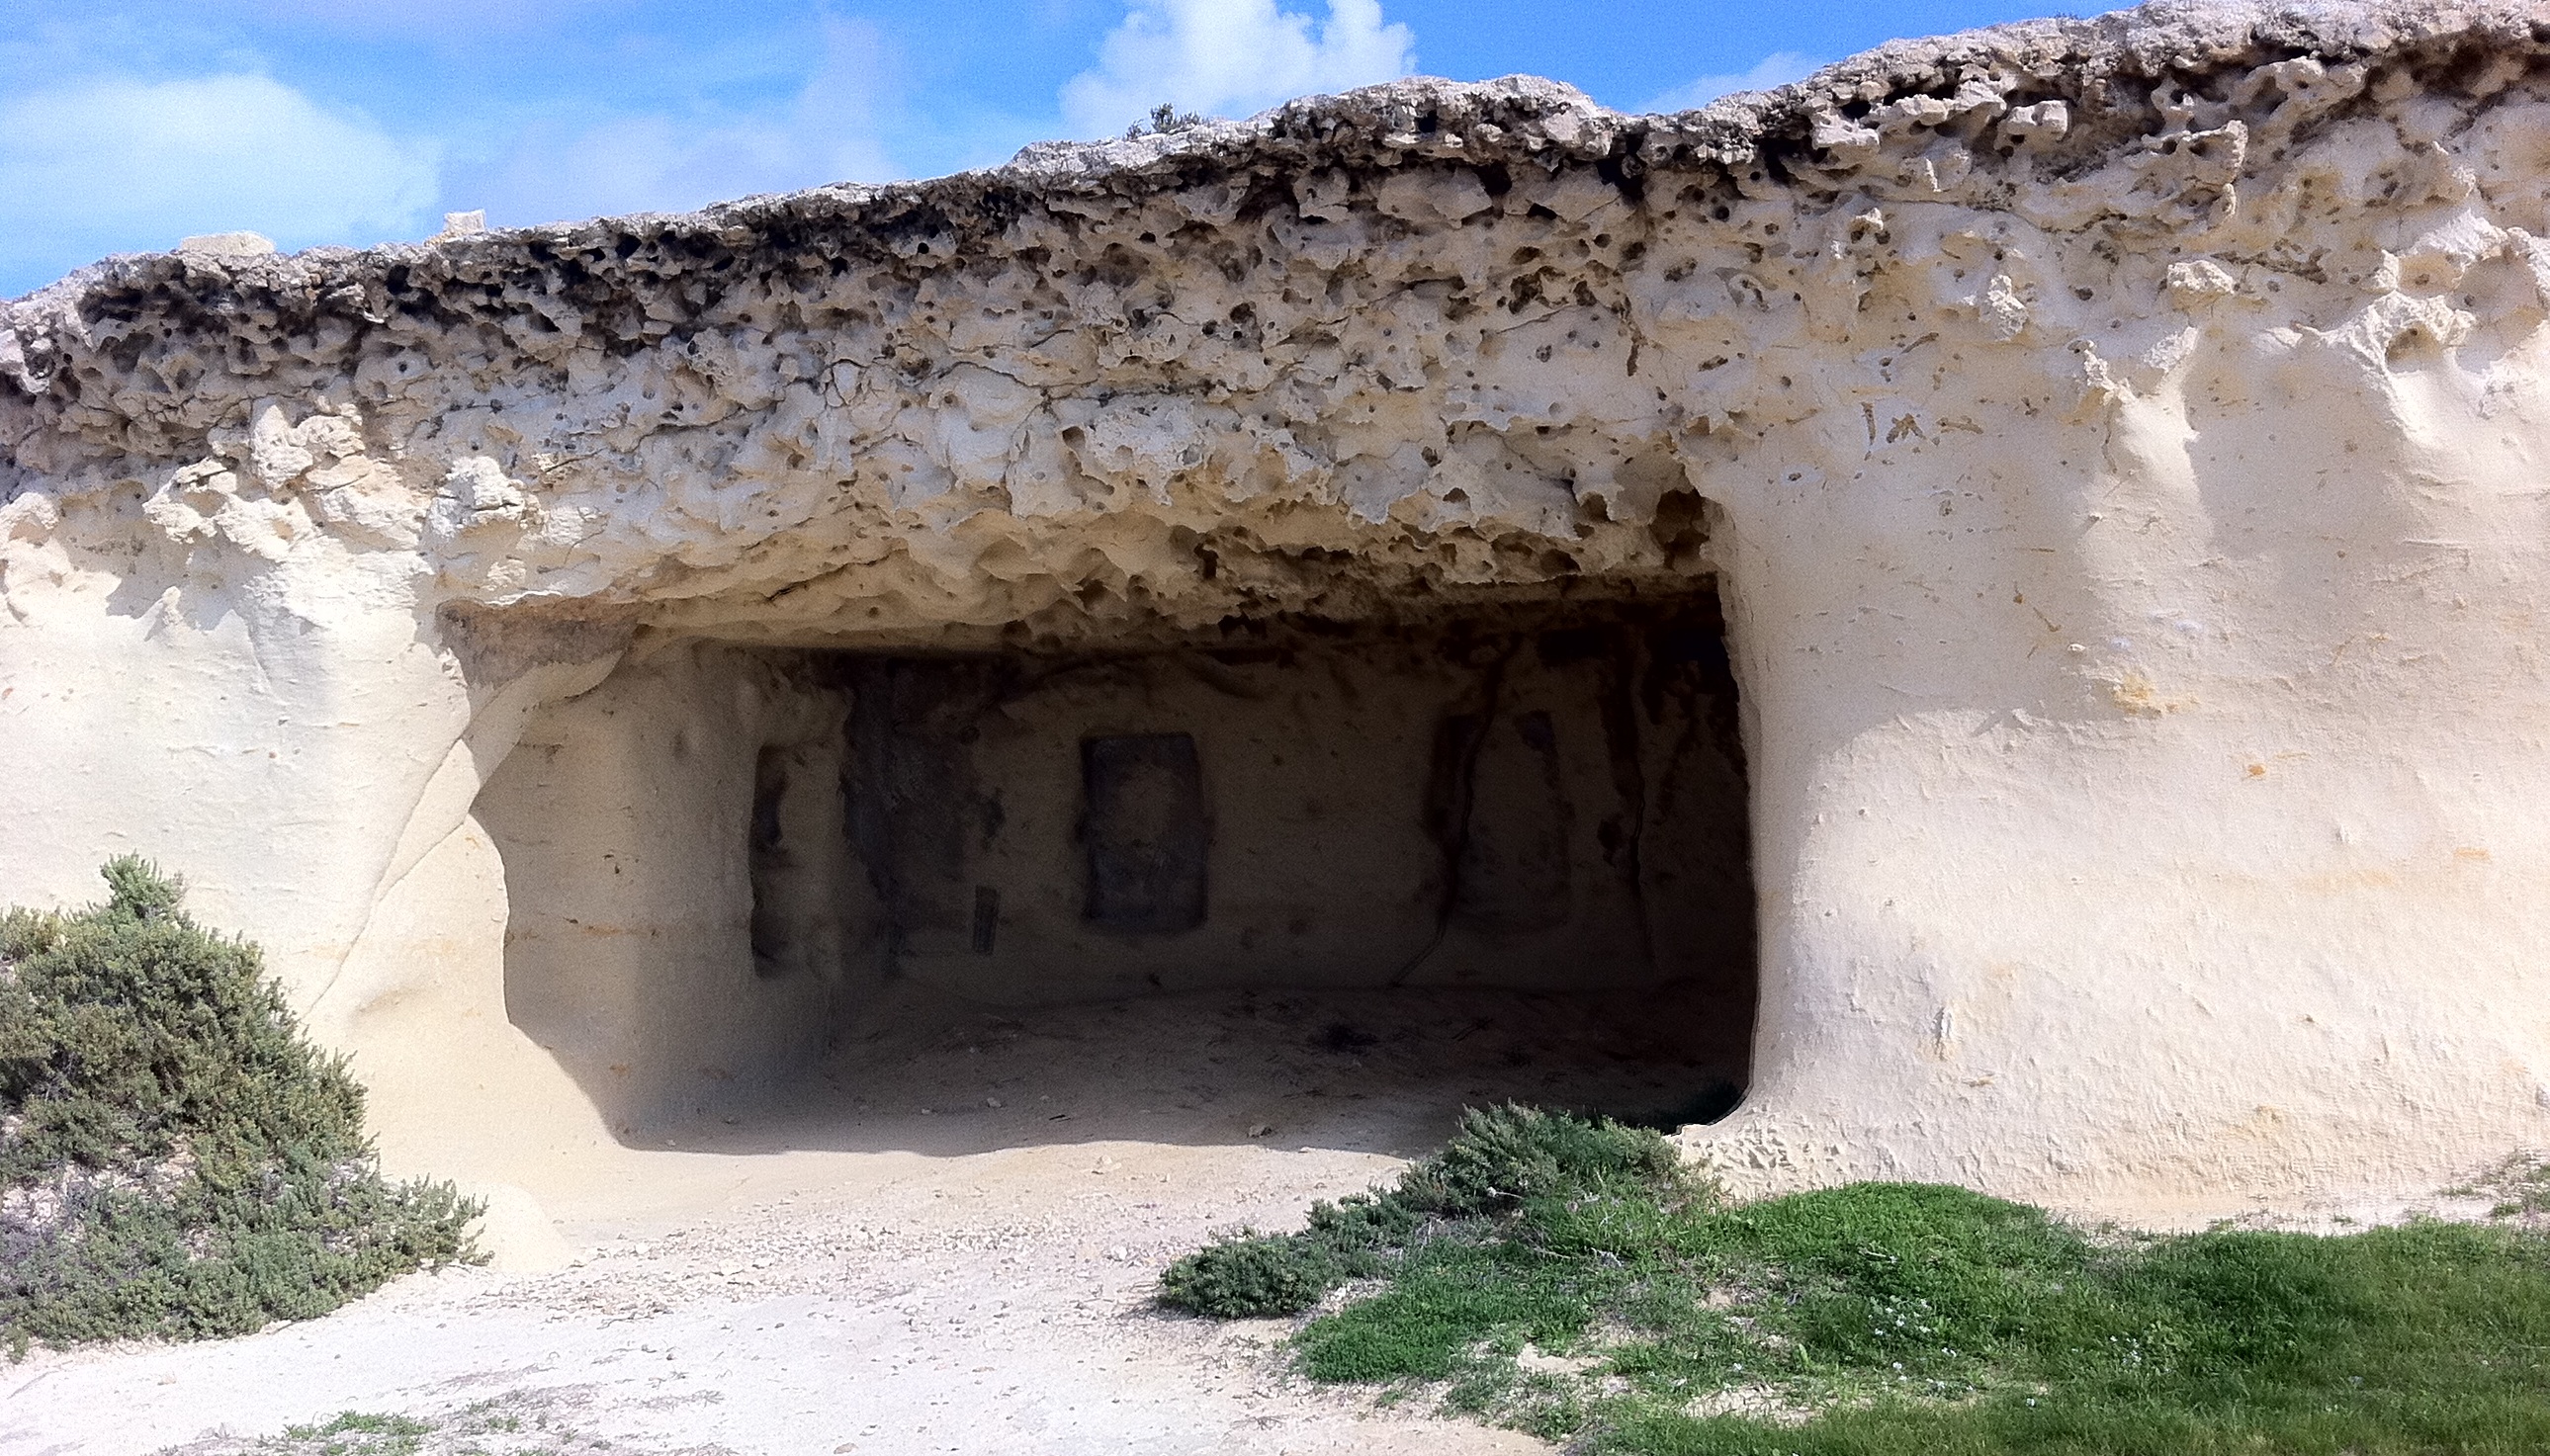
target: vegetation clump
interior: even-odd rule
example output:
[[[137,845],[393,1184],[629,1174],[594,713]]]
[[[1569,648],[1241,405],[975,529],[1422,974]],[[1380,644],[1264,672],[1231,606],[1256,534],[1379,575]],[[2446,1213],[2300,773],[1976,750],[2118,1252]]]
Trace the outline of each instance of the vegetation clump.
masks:
[[[252,945],[204,930],[180,910],[182,885],[136,857],[107,863],[108,901],[73,914],[0,913],[0,1344],[20,1355],[30,1346],[132,1336],[200,1337],[248,1332],[275,1318],[311,1318],[418,1267],[472,1257],[464,1226],[477,1211],[445,1184],[387,1182],[362,1131],[362,1093],[342,1062],[306,1040]]]
[[[1212,119],[1198,112],[1180,110],[1170,103],[1163,102],[1153,108],[1147,119],[1131,124],[1125,133],[1127,140],[1138,140],[1147,135],[1166,135],[1204,125]]]
[[[2517,1220],[2528,1226],[2550,1228],[2550,1156],[2519,1152],[2484,1172],[2467,1185],[2446,1191],[2448,1196],[2488,1200],[2492,1218]]]
[[[1614,1188],[1668,1194],[1683,1189],[1683,1171],[1671,1146],[1651,1131],[1511,1106],[1466,1113],[1455,1137],[1439,1153],[1408,1168],[1394,1188],[1313,1205],[1305,1232],[1282,1235],[1239,1234],[1180,1259],[1164,1274],[1162,1300],[1173,1307],[1217,1317],[1262,1316],[1303,1311],[1349,1279],[1378,1276],[1427,1224],[1474,1222],[1513,1213],[1536,1199],[1588,1194]]]
[[[1683,1174],[1667,1141],[1643,1130],[1508,1108],[1468,1115],[1453,1141],[1386,1191],[1318,1208],[1303,1233],[1221,1242],[1172,1266],[1163,1300],[1208,1314],[1308,1310],[1347,1277],[1373,1283],[1296,1331],[1295,1358],[1313,1379],[1380,1383],[1593,1452],[1695,1456],[1924,1453],[2508,1453],[2550,1450],[2550,1237],[2516,1217],[2494,1226],[2426,1221],[2336,1236],[2232,1229],[2167,1237],[2085,1231],[2024,1206],[1935,1185],[1865,1184],[1737,1206]]]

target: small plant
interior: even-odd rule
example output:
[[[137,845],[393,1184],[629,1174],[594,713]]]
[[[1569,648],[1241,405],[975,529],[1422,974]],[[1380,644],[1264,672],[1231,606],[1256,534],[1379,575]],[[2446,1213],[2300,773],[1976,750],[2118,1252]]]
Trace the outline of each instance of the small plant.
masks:
[[[137,857],[106,864],[107,902],[69,915],[10,911],[0,917],[0,1342],[19,1355],[29,1346],[133,1336],[199,1337],[248,1332],[275,1318],[310,1318],[417,1267],[471,1257],[464,1226],[477,1211],[445,1184],[386,1182],[362,1130],[362,1093],[342,1062],[306,1040],[252,945],[204,930],[181,912],[182,885]]]
[[[2471,1184],[2447,1191],[2449,1196],[2488,1199],[2491,1203],[2490,1217],[2500,1219],[2514,1219],[2530,1222],[2550,1221],[2550,1157],[2534,1153],[2516,1153],[2479,1176]]]
[[[344,1411],[323,1424],[287,1426],[279,1442],[265,1443],[271,1448],[308,1453],[312,1456],[418,1456],[424,1438],[435,1433],[434,1425],[399,1415]]]
[[[1164,102],[1156,105],[1145,121],[1138,121],[1129,126],[1126,133],[1127,140],[1137,140],[1147,135],[1164,135],[1204,125],[1211,119],[1197,112],[1179,110],[1170,103]]]

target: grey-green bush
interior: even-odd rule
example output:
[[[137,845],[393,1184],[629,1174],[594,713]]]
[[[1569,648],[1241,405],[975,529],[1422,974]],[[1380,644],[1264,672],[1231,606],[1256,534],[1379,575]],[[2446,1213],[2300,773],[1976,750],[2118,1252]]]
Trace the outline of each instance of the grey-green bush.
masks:
[[[1605,1119],[1588,1120],[1512,1104],[1465,1112],[1455,1135],[1440,1152],[1406,1169],[1394,1187],[1315,1205],[1303,1233],[1246,1236],[1221,1240],[1175,1262],[1163,1275],[1160,1300],[1173,1308],[1220,1318],[1287,1314],[1307,1310],[1348,1279],[1378,1275],[1430,1224],[1474,1222],[1508,1216],[1533,1200],[1579,1196],[1617,1187],[1669,1198],[1689,1192],[1680,1158],[1658,1133]]]
[[[445,1184],[387,1182],[362,1131],[362,1093],[342,1061],[305,1038],[251,944],[205,930],[181,912],[182,885],[137,857],[107,863],[108,901],[75,913],[0,913],[0,1344],[21,1355],[28,1346],[133,1336],[199,1337],[248,1332],[275,1318],[310,1318],[418,1267],[472,1257],[464,1227],[476,1210]]]

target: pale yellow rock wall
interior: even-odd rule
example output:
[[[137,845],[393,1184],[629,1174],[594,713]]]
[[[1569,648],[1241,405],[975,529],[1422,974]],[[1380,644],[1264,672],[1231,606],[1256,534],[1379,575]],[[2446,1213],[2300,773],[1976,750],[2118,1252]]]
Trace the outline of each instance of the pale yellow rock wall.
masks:
[[[122,577],[100,571],[53,573],[13,558],[7,579],[10,612],[0,620],[0,737],[12,762],[6,822],[8,899],[22,903],[81,903],[97,897],[96,864],[114,853],[141,852],[188,876],[195,909],[210,922],[253,928],[274,967],[305,1000],[317,997],[362,932],[375,903],[399,877],[402,831],[472,720],[473,699],[445,654],[420,639],[412,611],[334,610],[349,593],[335,585],[319,610],[303,615],[258,589],[228,595],[156,570],[147,555]],[[469,800],[459,794],[446,823],[415,848],[419,854],[457,823]]]
[[[2501,1144],[2541,1139],[2550,1110],[2550,1005],[2542,976],[2546,688],[2536,634],[2545,603],[2537,342],[2511,343],[2482,370],[2438,349],[2395,358],[2338,331],[2231,331],[2216,315],[2198,325],[2177,372],[2076,424],[2029,413],[2021,378],[1997,400],[1982,360],[1954,360],[1899,397],[1915,419],[1969,409],[2010,453],[1981,466],[1971,452],[1820,439],[1857,479],[1813,513],[1732,503],[1728,561],[1753,737],[1757,816],[1766,975],[1753,1107],[1703,1139],[1719,1155],[1773,1179],[1905,1173],[1980,1180],[2041,1196],[2130,1201],[2226,1185],[2281,1196],[2361,1179],[2411,1184]]]
[[[847,706],[751,656],[711,644],[666,649],[540,713],[480,798],[477,815],[499,851],[511,906],[504,943],[506,1007],[511,1020],[572,1075],[605,1119],[624,1134],[662,1116],[700,1111],[689,1099],[713,1092],[743,1091],[804,1067],[827,1047],[842,998],[873,987],[875,961],[854,967],[833,891],[845,897],[854,882],[839,822],[838,753]],[[797,853],[826,858],[800,867],[813,893],[772,908],[794,921],[785,941],[800,952],[794,964],[756,965],[748,853],[757,756],[768,747],[834,764],[788,804]]]

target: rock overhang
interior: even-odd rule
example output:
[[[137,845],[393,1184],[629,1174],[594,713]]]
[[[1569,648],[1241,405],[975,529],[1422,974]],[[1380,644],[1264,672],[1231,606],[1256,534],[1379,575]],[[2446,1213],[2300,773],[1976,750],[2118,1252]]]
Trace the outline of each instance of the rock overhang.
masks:
[[[1946,36],[1893,41],[1773,90],[1736,93],[1680,114],[1618,113],[1563,83],[1520,74],[1477,83],[1422,77],[1293,101],[1243,121],[1217,120],[1131,139],[1031,144],[1005,165],[909,182],[834,185],[738,199],[686,214],[637,214],[477,232],[419,243],[251,256],[116,255],[0,307],[0,373],[33,393],[59,363],[58,340],[81,337],[83,319],[125,318],[156,309],[204,325],[244,323],[248,299],[273,309],[295,300],[314,313],[364,302],[424,264],[464,288],[496,272],[626,270],[634,282],[650,276],[638,253],[659,250],[673,270],[827,243],[874,261],[923,255],[933,234],[964,242],[1039,204],[1106,201],[1171,191],[1247,169],[1359,166],[1380,170],[1431,161],[1493,165],[1613,163],[1613,170],[1713,164],[1732,170],[1800,161],[1828,188],[1849,172],[1850,124],[1921,97],[1952,103],[1966,84],[1988,87],[2005,107],[2059,100],[2077,117],[2066,156],[2087,156],[2115,138],[2084,123],[2109,109],[2139,110],[2139,96],[2102,106],[2104,82],[2192,84],[2285,60],[2444,65],[2550,51],[2550,18],[2525,3],[2263,4],[2221,0],[2166,0],[2098,16],[2020,21]]]
[[[2221,196],[2304,135],[2427,87],[2487,96],[2550,49],[2550,27],[2531,5],[2196,6],[2032,22],[1882,47],[1793,85],[1675,116],[1624,116],[1548,81],[1403,81],[1152,137],[1030,146],[1009,165],[932,180],[750,198],[686,215],[622,218],[269,258],[159,254],[112,258],[0,311],[0,490],[53,500],[127,495],[162,534],[282,564],[313,536],[410,572],[435,601],[645,603],[719,631],[769,619],[842,627],[845,612],[962,632],[1078,631],[1089,614],[1189,626],[1279,611],[1371,615],[1418,592],[1663,590],[1707,565],[1709,475],[1832,402],[1760,360],[1784,347],[1811,368],[1890,343],[1863,319],[1875,274],[1912,254],[1958,253],[1976,287],[1917,304],[1990,342],[2072,332],[2041,244],[2035,278],[1997,263],[2012,227],[2046,241],[2140,236],[2157,255],[2171,233],[2223,223]],[[2171,296],[2242,286],[2223,265],[2199,256]],[[1506,340],[1537,356],[1474,367]]]

